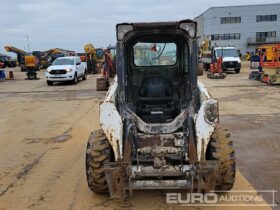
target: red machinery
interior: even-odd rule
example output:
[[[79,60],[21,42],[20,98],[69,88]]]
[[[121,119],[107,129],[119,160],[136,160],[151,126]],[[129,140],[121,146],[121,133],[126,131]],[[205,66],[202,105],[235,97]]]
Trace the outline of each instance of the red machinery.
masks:
[[[210,65],[210,71],[207,75],[208,78],[213,79],[224,79],[226,77],[226,73],[223,73],[222,66],[223,58],[221,57],[220,56],[217,60],[217,61],[215,64],[212,60],[212,63]]]

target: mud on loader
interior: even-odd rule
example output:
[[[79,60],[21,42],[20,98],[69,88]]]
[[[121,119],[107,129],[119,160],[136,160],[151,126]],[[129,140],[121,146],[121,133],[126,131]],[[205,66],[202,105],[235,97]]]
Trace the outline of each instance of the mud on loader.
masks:
[[[172,22],[117,24],[117,75],[104,100],[100,105],[100,124],[101,128],[92,132],[89,138],[86,153],[86,173],[89,188],[93,191],[99,193],[109,192],[112,198],[122,198],[130,196],[134,190],[155,189],[185,189],[194,192],[208,192],[212,190],[230,190],[233,186],[235,178],[235,154],[229,132],[219,124],[219,117],[218,102],[210,96],[204,85],[197,80],[197,48],[196,23],[190,20],[184,20],[177,22]]]

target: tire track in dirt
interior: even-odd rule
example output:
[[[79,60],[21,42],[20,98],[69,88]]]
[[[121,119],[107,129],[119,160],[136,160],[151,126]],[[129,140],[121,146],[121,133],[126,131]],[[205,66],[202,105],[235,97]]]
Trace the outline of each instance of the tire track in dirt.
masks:
[[[30,163],[25,165],[20,171],[17,176],[16,182],[13,182],[9,187],[7,191],[4,192],[3,196],[8,198],[3,200],[10,200],[9,196],[16,197],[20,197],[17,193],[25,190],[26,186],[33,186],[41,190],[36,190],[36,193],[32,193],[22,197],[26,197],[27,201],[24,201],[26,208],[35,209],[56,209],[55,206],[60,204],[62,200],[65,200],[64,206],[74,206],[76,192],[79,187],[83,176],[84,178],[84,171],[82,163],[84,158],[84,152],[86,140],[88,138],[89,130],[85,130],[80,124],[85,124],[87,129],[91,129],[91,124],[88,118],[96,115],[98,101],[95,101],[87,110],[82,113],[78,119],[71,123],[71,126],[66,129],[61,136],[66,135],[73,136],[68,141],[63,143],[59,142],[55,143],[55,137],[48,138],[48,142],[52,139],[53,144],[40,155]],[[14,188],[14,192],[6,194],[12,186]],[[60,146],[59,150],[48,152],[51,150],[55,149],[59,144]],[[66,190],[68,195],[66,200],[65,197],[65,192],[60,190],[62,189]],[[32,197],[35,199],[27,199],[27,197]],[[9,210],[11,206],[7,205]],[[22,180],[23,176],[26,180]],[[81,145],[81,139],[83,143]],[[52,201],[50,205],[50,200]]]

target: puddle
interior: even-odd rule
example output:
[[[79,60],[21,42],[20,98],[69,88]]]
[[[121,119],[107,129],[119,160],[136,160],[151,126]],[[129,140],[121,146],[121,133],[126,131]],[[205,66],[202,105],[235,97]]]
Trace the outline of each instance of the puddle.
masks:
[[[51,138],[51,140],[58,142],[64,142],[70,139],[72,136],[68,134],[64,134],[62,135],[61,135]]]

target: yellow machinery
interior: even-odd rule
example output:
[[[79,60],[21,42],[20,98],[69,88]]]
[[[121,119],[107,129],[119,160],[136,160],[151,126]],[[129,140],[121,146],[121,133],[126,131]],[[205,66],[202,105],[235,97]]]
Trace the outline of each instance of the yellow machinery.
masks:
[[[263,82],[267,83],[271,85],[276,84],[280,84],[280,43],[277,44],[273,44],[265,45],[260,46],[259,48],[264,55],[265,58],[262,63],[261,61],[262,70],[263,70],[261,78]]]
[[[256,49],[259,49],[257,50],[261,52],[265,52],[265,60],[268,61],[273,61],[273,60],[275,56],[274,51],[275,53],[275,46],[276,48],[275,44],[270,44],[266,45],[262,45]]]
[[[6,46],[4,47],[7,52],[12,52],[16,54],[17,54],[17,59],[19,63],[21,70],[21,71],[25,71],[25,69],[26,71],[25,60],[24,56],[27,55],[27,52],[24,51],[19,49],[12,46]]]
[[[25,60],[26,72],[27,78],[25,79],[37,79],[38,63],[38,59],[33,55],[26,55],[24,56]]]
[[[200,45],[200,49],[199,56],[202,57],[206,55],[211,55],[211,41],[207,38],[205,38],[202,42],[201,47]]]
[[[96,52],[94,47],[93,44],[89,43],[84,46],[84,50],[86,54],[86,60],[88,73],[94,73],[94,74],[98,73],[97,65],[97,61]]]
[[[209,38],[205,38],[202,42],[199,50],[199,59],[200,57],[199,63],[202,63],[204,69],[206,70],[210,69],[211,59],[211,40]],[[201,74],[201,70],[200,71],[200,76]],[[201,69],[203,68],[199,68]],[[203,71],[202,72],[203,74]]]
[[[68,56],[72,56],[76,55],[75,51],[66,50],[58,48],[52,48],[54,49],[50,49],[46,51],[41,52],[43,53],[41,64],[42,62],[42,68],[47,68],[56,58],[61,57]]]
[[[6,51],[15,53],[17,54],[17,58],[21,69],[21,71],[26,71],[27,79],[37,79],[37,72],[39,69],[39,59],[35,56],[31,54],[19,49],[12,46],[6,46],[4,47]]]
[[[36,66],[36,60],[35,56],[31,55],[26,55],[25,58],[25,63],[26,67],[30,67],[35,68]]]
[[[44,69],[51,65],[52,61],[53,61],[52,57],[53,55],[61,53],[62,52],[56,49],[49,49],[51,50],[43,51],[44,56],[43,54],[42,61],[42,68],[44,68]]]
[[[251,57],[250,52],[247,52],[245,57],[247,61],[250,61]]]

